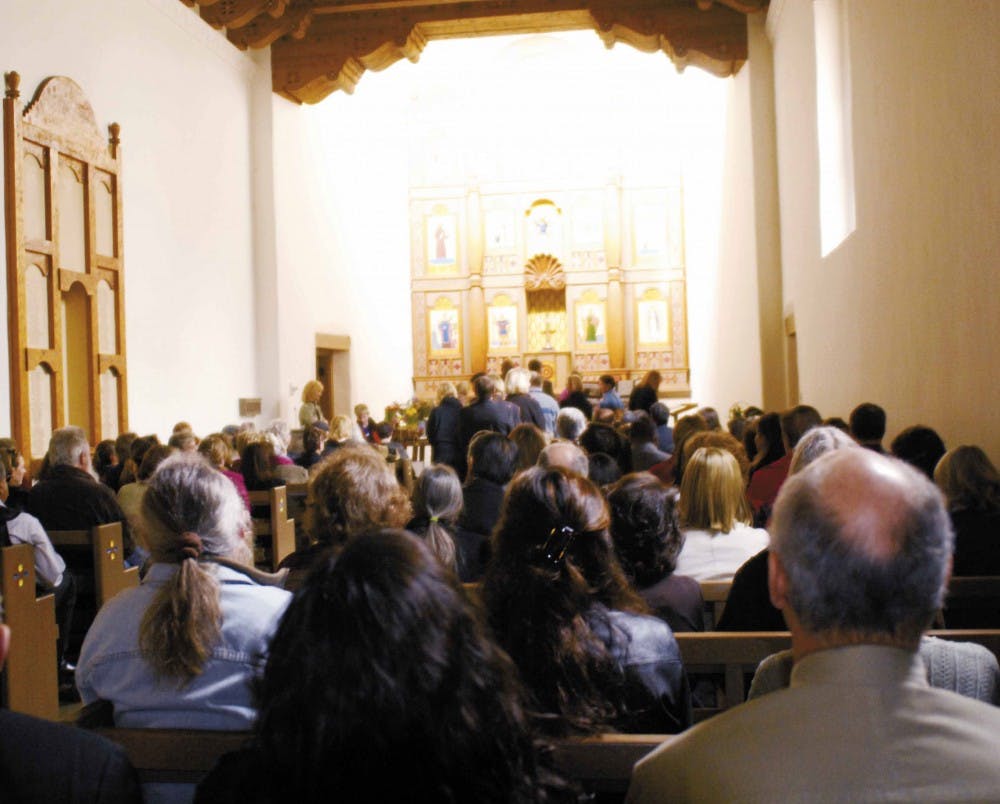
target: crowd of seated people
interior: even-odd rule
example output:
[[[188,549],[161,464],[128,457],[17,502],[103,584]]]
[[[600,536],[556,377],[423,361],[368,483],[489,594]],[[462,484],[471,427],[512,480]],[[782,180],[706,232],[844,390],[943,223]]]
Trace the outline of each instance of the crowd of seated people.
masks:
[[[104,605],[86,634],[75,676],[84,702],[109,701],[117,726],[254,730],[251,747],[225,760],[204,783],[200,800],[242,800],[317,799],[332,786],[347,792],[368,781],[392,796],[418,776],[423,791],[466,791],[453,800],[575,800],[534,739],[612,731],[676,734],[692,726],[691,692],[674,633],[702,631],[707,625],[699,580],[733,580],[720,631],[785,630],[787,613],[771,604],[769,529],[784,483],[830,452],[861,447],[884,454],[885,412],[869,402],[851,412],[849,433],[821,425],[820,413],[806,405],[743,417],[723,430],[711,407],[681,418],[664,440],[655,378],[646,377],[635,410],[619,400],[613,383],[601,382],[602,401],[587,419],[578,404],[562,407],[551,423],[535,393],[539,374],[513,367],[504,382],[485,374],[473,380],[474,401],[463,407],[454,385],[444,383],[433,413],[432,460],[415,476],[363,408],[356,417],[311,418],[292,457],[287,426],[227,428],[200,439],[181,421],[165,446],[154,436],[121,438],[100,448],[101,480],[82,431],[74,427],[55,432],[43,474],[31,491],[20,488],[23,460],[3,442],[4,475],[20,493],[18,506],[0,507],[0,535],[34,544],[40,580],[57,589],[72,573],[59,574],[59,556],[17,523],[22,509],[57,528],[81,527],[117,516],[129,533],[131,561],[142,565],[143,583]],[[1000,479],[988,456],[976,446],[946,450],[935,432],[921,425],[900,432],[890,452],[935,480],[955,532],[954,574],[1000,575]],[[290,573],[269,579],[252,570],[246,493],[301,482],[306,481],[305,544],[281,564]],[[924,638],[918,646],[933,685],[945,686],[940,667],[982,664],[977,678],[995,678],[990,656]],[[457,699],[472,761],[438,738],[450,704],[444,690]],[[754,694],[787,686],[793,658],[785,653],[764,667]],[[191,800],[193,787],[147,789],[161,800]],[[485,762],[497,771],[486,778],[469,768]],[[988,701],[998,686],[980,686],[978,696]],[[394,762],[414,773],[383,774]],[[64,518],[71,504],[89,513]],[[475,593],[462,592],[460,581],[478,584]]]

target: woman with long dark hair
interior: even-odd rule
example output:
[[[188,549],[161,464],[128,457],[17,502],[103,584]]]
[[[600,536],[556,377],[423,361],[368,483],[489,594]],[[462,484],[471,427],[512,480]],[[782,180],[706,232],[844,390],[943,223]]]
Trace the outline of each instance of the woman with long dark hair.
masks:
[[[678,521],[678,492],[645,471],[626,475],[609,492],[608,499],[611,516],[611,532],[618,557],[625,573],[643,599],[655,614],[666,621],[674,632],[705,631],[704,603],[699,583],[692,578],[674,573],[676,562],[684,542]]]
[[[667,623],[646,614],[646,606],[630,587],[616,559],[608,530],[609,514],[604,498],[591,481],[559,467],[528,469],[511,482],[494,540],[494,554],[483,583],[483,602],[497,638],[514,660],[529,691],[532,709],[541,727],[551,734],[591,733],[606,730],[675,734],[691,724],[689,690],[676,641]]]
[[[764,414],[757,420],[755,438],[756,454],[749,467],[749,475],[751,479],[757,470],[771,464],[785,456],[786,451],[783,444],[780,422],[780,417],[778,413],[770,412]]]
[[[508,658],[488,637],[457,582],[423,544],[406,531],[384,530],[364,534],[318,565],[291,604],[276,633],[258,690],[261,710],[252,747],[225,757],[200,787],[198,800],[215,802],[346,801],[529,802],[545,800],[515,672]]]

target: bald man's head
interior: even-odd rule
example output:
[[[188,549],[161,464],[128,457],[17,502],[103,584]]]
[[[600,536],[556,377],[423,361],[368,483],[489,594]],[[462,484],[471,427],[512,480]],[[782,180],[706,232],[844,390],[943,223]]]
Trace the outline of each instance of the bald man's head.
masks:
[[[541,451],[538,461],[538,465],[543,468],[550,468],[556,466],[561,466],[584,477],[588,477],[589,465],[587,457],[583,450],[573,443],[560,441],[548,445]]]
[[[858,642],[866,638],[913,647],[943,601],[953,543],[951,527],[940,492],[923,476],[902,462],[864,450],[849,449],[830,452],[787,480],[774,506],[771,545],[787,581],[786,602],[803,628],[811,633],[838,634]]]

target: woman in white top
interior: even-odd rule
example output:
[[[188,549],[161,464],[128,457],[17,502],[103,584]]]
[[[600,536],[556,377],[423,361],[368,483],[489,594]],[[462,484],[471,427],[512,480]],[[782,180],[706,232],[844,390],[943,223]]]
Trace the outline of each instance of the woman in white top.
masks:
[[[685,542],[678,558],[675,573],[701,580],[729,580],[745,561],[768,546],[769,538],[766,531],[750,527],[752,516],[746,500],[743,479],[738,462],[732,454],[718,447],[702,447],[697,450],[686,464],[681,487],[680,516]]]

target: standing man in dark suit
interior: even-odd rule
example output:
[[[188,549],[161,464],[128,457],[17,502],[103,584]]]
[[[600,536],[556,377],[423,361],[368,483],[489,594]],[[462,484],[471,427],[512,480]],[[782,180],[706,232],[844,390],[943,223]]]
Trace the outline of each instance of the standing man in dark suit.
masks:
[[[499,433],[506,436],[520,423],[519,410],[515,405],[493,399],[497,386],[497,381],[491,375],[481,374],[474,379],[473,384],[476,400],[459,412],[459,438],[460,456],[463,462],[460,477],[464,477],[466,472],[465,459],[471,439],[477,432],[485,430]]]

